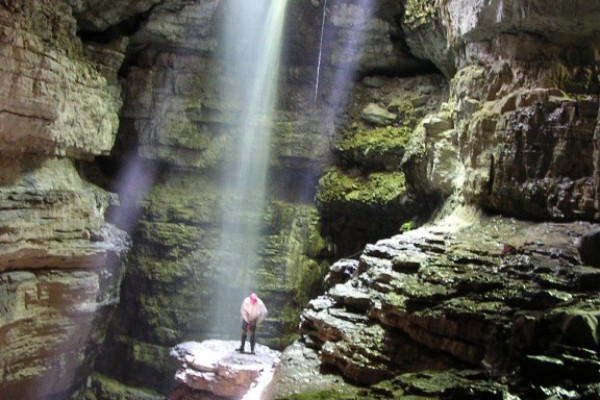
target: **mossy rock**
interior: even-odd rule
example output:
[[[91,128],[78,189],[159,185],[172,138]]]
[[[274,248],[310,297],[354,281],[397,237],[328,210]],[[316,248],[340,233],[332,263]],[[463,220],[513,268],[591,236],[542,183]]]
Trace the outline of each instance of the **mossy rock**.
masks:
[[[401,126],[402,127],[387,126],[382,128],[359,130],[346,132],[340,141],[336,145],[335,150],[346,163],[351,166],[357,165],[366,170],[397,170],[400,168],[405,151],[405,147],[409,140],[412,132],[412,128]]]
[[[312,390],[300,393],[284,396],[278,397],[277,400],[353,400],[364,399],[364,397],[357,395],[353,393],[346,393],[343,391],[339,391],[335,389],[326,389],[324,390]]]
[[[399,121],[393,125],[375,128],[361,123],[355,123],[343,132],[334,149],[343,161],[350,167],[357,167],[367,171],[385,171],[400,170],[406,146],[413,136],[414,131],[423,116],[423,110],[415,107],[415,99],[410,97],[399,97],[392,100],[387,107],[398,115]]]
[[[136,254],[135,261],[136,275],[137,279],[147,280],[148,283],[161,284],[169,284],[178,285],[182,279],[189,279],[192,272],[188,267],[177,260],[167,260],[148,257],[142,254]]]
[[[261,261],[256,272],[257,284],[261,291],[267,291],[265,300],[274,305],[277,310],[272,313],[280,321],[282,332],[278,333],[286,338],[282,341],[287,344],[291,342],[289,334],[296,334],[301,310],[309,299],[317,295],[321,289],[321,283],[328,270],[329,264],[318,261],[319,256],[325,250],[325,242],[319,231],[319,218],[316,208],[311,205],[301,205],[278,201],[269,203],[266,219],[266,227],[271,234],[264,237],[261,244]]]
[[[210,181],[193,174],[185,174],[181,172],[177,179],[170,179],[166,182],[155,184],[145,198],[142,204],[145,210],[143,218],[147,220],[167,222],[184,222],[191,225],[215,223],[219,220],[221,199],[217,185]]]
[[[442,371],[424,371],[417,373],[407,373],[399,375],[389,380],[380,382],[370,388],[370,392],[374,394],[385,394],[390,397],[382,398],[407,399],[461,399],[472,398],[476,399],[493,398],[508,398],[502,395],[509,395],[508,388],[504,384],[497,382],[486,376],[485,372],[474,370],[451,370]]]
[[[338,257],[346,257],[359,251],[367,244],[384,237],[393,235],[398,233],[402,223],[418,214],[423,203],[414,203],[407,187],[404,172],[374,172],[365,176],[354,172],[347,173],[336,168],[332,168],[320,179],[316,200],[321,213],[322,234],[330,238],[330,246]]]
[[[425,25],[436,18],[437,18],[437,11],[439,7],[437,4],[437,0],[407,0],[404,2],[405,12],[403,22],[409,30],[416,30]]]
[[[394,111],[397,114],[402,126],[409,127],[414,127],[423,115],[423,110],[419,108],[421,106],[425,104],[427,100],[427,96],[402,96],[391,100],[388,106],[389,109]]]
[[[149,389],[145,389],[125,385],[118,381],[97,373],[91,376],[91,383],[90,387],[85,393],[82,400],[98,400],[102,399],[121,400],[163,400],[164,396]]]
[[[140,222],[139,232],[142,238],[154,245],[166,247],[183,247],[188,249],[192,249],[196,247],[198,242],[204,234],[203,230],[195,226],[186,225],[181,223],[151,222],[144,221]]]
[[[332,168],[320,179],[317,197],[317,202],[322,206],[349,203],[354,203],[361,204],[365,206],[382,205],[397,201],[405,194],[407,189],[405,175],[401,172],[375,172],[365,176],[348,174],[336,168]]]

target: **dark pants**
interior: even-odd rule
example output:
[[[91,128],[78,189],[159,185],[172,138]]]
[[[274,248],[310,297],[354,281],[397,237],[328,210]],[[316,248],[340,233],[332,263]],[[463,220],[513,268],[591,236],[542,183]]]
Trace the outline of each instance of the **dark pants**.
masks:
[[[247,333],[250,332],[250,338],[251,352],[254,353],[255,343],[255,337],[256,323],[255,321],[247,322],[244,319],[242,322],[242,331],[240,351],[243,352],[245,349],[245,342],[247,337]]]

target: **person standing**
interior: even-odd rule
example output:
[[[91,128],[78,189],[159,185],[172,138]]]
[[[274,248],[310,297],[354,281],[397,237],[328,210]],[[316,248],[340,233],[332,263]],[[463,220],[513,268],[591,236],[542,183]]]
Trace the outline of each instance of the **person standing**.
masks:
[[[266,318],[268,311],[262,300],[254,293],[250,293],[250,295],[243,300],[240,311],[242,319],[242,328],[241,343],[240,348],[236,350],[244,354],[245,350],[245,344],[248,331],[250,332],[250,353],[255,355],[256,331],[257,325],[261,323]]]

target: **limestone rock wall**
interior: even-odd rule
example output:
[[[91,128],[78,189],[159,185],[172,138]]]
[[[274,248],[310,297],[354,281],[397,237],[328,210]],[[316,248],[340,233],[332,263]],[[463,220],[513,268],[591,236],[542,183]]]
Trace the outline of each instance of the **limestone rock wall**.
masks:
[[[582,2],[557,2],[552,8],[536,2],[511,2],[495,1],[470,5],[460,1],[438,2],[414,2],[408,1],[403,23],[408,45],[415,54],[430,59],[450,80],[451,93],[449,103],[452,126],[446,133],[457,145],[460,161],[454,173],[462,177],[455,186],[467,200],[488,209],[526,218],[565,220],[581,219],[597,220],[597,183],[594,179],[593,135],[598,113],[598,34],[593,22],[600,11],[597,4]],[[438,158],[434,150],[431,157]]]
[[[66,0],[78,22],[78,29],[90,32],[101,32],[114,27],[133,17],[148,12],[152,7],[160,2],[160,0],[137,0],[122,2],[111,0],[92,1],[88,0]]]
[[[75,37],[75,22],[67,7],[60,2],[49,2],[35,3],[23,2],[11,9],[9,5],[4,5],[0,10],[2,14],[2,52],[6,62],[3,68],[2,93],[2,115],[1,126],[3,133],[0,148],[4,153],[39,153],[62,156],[67,155],[79,158],[108,153],[113,145],[118,122],[118,105],[108,89],[107,80],[85,56],[83,46]]]
[[[76,36],[76,22],[64,1],[38,1],[5,1],[0,4],[0,52],[3,56],[0,71],[0,241],[0,388],[3,398],[20,399],[67,398],[86,381],[104,339],[107,323],[119,299],[118,292],[121,274],[121,258],[128,246],[127,234],[105,221],[105,214],[110,206],[117,203],[117,197],[88,182],[79,173],[76,162],[110,152],[115,139],[121,102],[116,73],[124,57],[122,42],[85,47]]]

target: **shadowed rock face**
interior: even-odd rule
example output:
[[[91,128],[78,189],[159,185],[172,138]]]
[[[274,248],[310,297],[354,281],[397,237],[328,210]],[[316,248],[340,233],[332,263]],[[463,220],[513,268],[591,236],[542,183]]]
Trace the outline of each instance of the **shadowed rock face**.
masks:
[[[461,163],[444,169],[464,176],[458,183],[461,191],[471,201],[492,210],[529,219],[576,220],[597,220],[597,155],[594,151],[594,130],[597,124],[598,106],[598,35],[591,18],[600,12],[598,4],[560,1],[551,9],[535,2],[512,2],[494,1],[467,6],[465,1],[448,1],[443,7],[436,7],[435,2],[407,2],[403,25],[407,42],[413,53],[431,59],[450,80],[450,99],[453,127],[445,135],[456,142]],[[429,154],[432,159],[444,158],[445,146],[440,146]],[[581,13],[578,29],[572,29],[572,20],[565,16]]]

